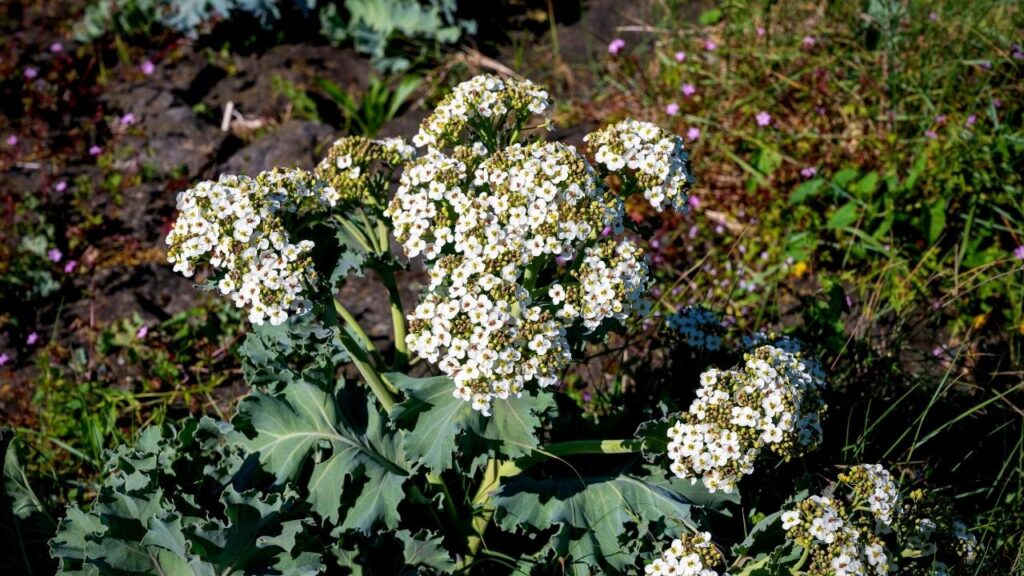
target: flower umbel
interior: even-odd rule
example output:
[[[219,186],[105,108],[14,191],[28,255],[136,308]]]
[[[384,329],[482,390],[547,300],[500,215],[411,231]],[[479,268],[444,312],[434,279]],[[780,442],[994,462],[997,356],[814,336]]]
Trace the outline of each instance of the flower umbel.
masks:
[[[310,256],[314,243],[306,239],[293,244],[283,219],[294,213],[320,209],[330,203],[323,184],[302,170],[277,170],[262,173],[255,178],[226,175],[215,181],[205,181],[178,195],[177,204],[179,215],[167,237],[168,258],[176,270],[191,278],[197,266],[209,263],[218,273],[216,286],[222,294],[230,295],[236,306],[248,308],[250,321],[254,324],[270,323],[276,325],[283,323],[290,313],[305,314],[312,304],[302,296],[306,287],[317,280]]]
[[[741,476],[752,473],[757,458],[767,449],[787,459],[797,456],[816,446],[821,440],[820,412],[825,408],[820,392],[824,386],[823,373],[817,364],[774,346],[763,346],[745,355],[744,366],[726,371],[711,369],[700,375],[701,386],[691,406],[669,430],[668,454],[672,462],[670,468],[675,475],[696,482],[699,478],[709,490],[731,492]]]

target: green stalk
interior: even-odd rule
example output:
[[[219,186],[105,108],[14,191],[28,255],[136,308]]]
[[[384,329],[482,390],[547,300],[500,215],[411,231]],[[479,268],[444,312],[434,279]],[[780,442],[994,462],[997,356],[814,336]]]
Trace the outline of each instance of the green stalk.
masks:
[[[329,326],[338,326],[338,317],[344,318],[346,326],[340,327],[340,339],[351,360],[386,412],[390,413],[396,401],[389,387],[369,358],[376,354],[376,350],[362,328],[348,310],[338,300],[334,298],[334,306],[327,306]]]
[[[379,353],[366,333],[353,314],[340,301],[334,298],[334,309],[337,314],[353,332],[354,336],[360,345],[373,360],[380,366],[381,361]]]
[[[407,331],[407,321],[396,279],[393,271],[389,269],[381,269],[378,273],[389,294],[391,315],[393,328],[395,350],[394,369],[399,371],[406,366],[410,355],[408,345],[406,341]]]

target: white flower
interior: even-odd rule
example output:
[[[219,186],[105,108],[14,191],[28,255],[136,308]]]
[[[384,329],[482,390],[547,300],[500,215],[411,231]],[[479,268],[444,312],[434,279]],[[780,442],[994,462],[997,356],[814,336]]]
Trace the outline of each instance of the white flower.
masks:
[[[683,151],[683,139],[650,123],[631,120],[625,120],[588,135],[585,139],[594,155],[595,161],[611,172],[618,172],[626,168],[632,172],[639,190],[655,209],[662,210],[669,206],[680,213],[688,210],[687,191],[694,180],[689,170],[688,154]]]

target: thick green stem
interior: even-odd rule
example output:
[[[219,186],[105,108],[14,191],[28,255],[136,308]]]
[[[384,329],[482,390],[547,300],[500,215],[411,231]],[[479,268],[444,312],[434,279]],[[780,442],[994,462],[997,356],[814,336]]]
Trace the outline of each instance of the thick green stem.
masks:
[[[407,364],[409,357],[409,350],[406,342],[407,328],[407,321],[396,279],[393,271],[389,269],[382,269],[378,273],[389,294],[391,315],[393,327],[395,348],[394,369],[401,370]]]
[[[501,469],[502,463],[492,458],[486,465],[484,476],[472,501],[474,512],[471,528],[471,532],[467,540],[467,555],[460,564],[460,568],[469,567],[479,552],[483,543],[483,536],[494,514],[494,506],[490,502],[490,494],[500,485]]]
[[[350,312],[338,300],[334,298],[334,306],[328,309],[335,311],[345,322],[345,326],[340,326],[340,340],[357,369],[386,412],[390,412],[396,402],[393,393],[378,371],[371,359],[377,357],[376,350],[369,338]],[[335,316],[334,322],[336,326],[337,321]]]
[[[370,355],[376,359],[378,354],[374,345],[353,314],[338,300],[334,298],[334,309],[337,314],[352,331],[355,338],[361,346]]]

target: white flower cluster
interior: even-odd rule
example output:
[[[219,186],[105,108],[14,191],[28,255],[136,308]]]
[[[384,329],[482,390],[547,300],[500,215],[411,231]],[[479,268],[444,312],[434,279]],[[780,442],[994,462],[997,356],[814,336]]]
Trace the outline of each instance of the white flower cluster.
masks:
[[[699,478],[709,490],[731,492],[741,476],[752,473],[757,458],[767,449],[787,459],[801,454],[817,445],[821,438],[820,413],[825,407],[820,393],[824,387],[824,377],[817,364],[773,346],[763,346],[746,355],[743,367],[726,371],[712,369],[700,374],[701,385],[691,406],[668,431],[668,455],[672,461],[670,468],[675,475],[696,482]]]
[[[810,563],[805,572],[810,576],[850,576],[885,575],[896,570],[886,550],[884,543],[871,528],[850,518],[850,514],[842,502],[834,498],[815,495],[797,504],[796,509],[784,512],[782,516],[783,527],[787,532],[787,536],[810,551]]]
[[[489,140],[496,144],[494,136],[509,127],[521,128],[530,116],[544,116],[551,104],[547,91],[527,80],[503,79],[493,75],[479,75],[456,86],[451,94],[444,98],[432,114],[422,124],[413,141],[417,147],[443,148],[456,143],[462,138],[464,129],[468,128],[474,132],[474,141]]]
[[[526,146],[512,145],[482,159],[469,147],[456,147],[450,156],[432,149],[411,164],[403,174],[396,194],[385,213],[393,222],[395,235],[410,257],[421,255],[431,264],[429,291],[410,319],[409,347],[439,367],[456,382],[455,396],[472,401],[474,408],[488,413],[492,399],[520,394],[527,381],[550,386],[571,359],[565,329],[577,323],[591,331],[609,320],[623,321],[631,312],[644,309],[642,297],[649,273],[641,251],[632,241],[601,238],[602,231],[621,228],[622,202],[606,196],[586,159],[572,147],[559,143],[537,143]],[[536,285],[538,269],[558,263],[565,268],[560,278],[542,287]]]
[[[400,138],[376,140],[356,136],[342,138],[334,142],[324,159],[316,166],[315,175],[325,182],[323,198],[332,207],[342,204],[357,206],[382,205],[386,200],[390,172],[374,169],[379,166],[394,168],[416,157],[415,149]]]
[[[588,135],[584,138],[593,152],[595,161],[611,172],[619,172],[625,168],[629,170],[634,181],[626,184],[634,184],[655,209],[662,210],[668,205],[680,213],[688,211],[688,200],[687,191],[695,180],[690,170],[688,154],[684,151],[682,138],[666,131],[651,123],[633,120],[625,120]]]
[[[687,306],[678,313],[667,316],[665,320],[668,328],[675,334],[679,336],[686,345],[692,348],[714,351],[720,350],[722,345],[724,328],[721,320],[715,312],[700,306]]]
[[[270,323],[276,325],[285,321],[290,312],[300,315],[307,313],[312,304],[302,296],[305,288],[317,279],[309,256],[314,244],[307,239],[293,244],[282,220],[290,214],[326,203],[324,186],[307,173],[299,170],[283,171],[263,172],[255,178],[226,175],[215,181],[205,181],[177,196],[179,215],[166,239],[169,246],[168,259],[177,271],[190,278],[199,264],[208,263],[222,274],[216,286],[222,294],[229,294],[237,307],[247,307],[249,320],[254,324]]]
[[[711,541],[711,535],[707,531],[689,536],[685,535],[673,541],[662,553],[661,557],[645,566],[644,573],[649,576],[724,576],[716,568],[724,563],[724,558]]]
[[[852,497],[855,502],[866,502],[872,514],[876,520],[886,526],[891,526],[895,518],[901,511],[901,501],[898,487],[890,472],[879,464],[865,464],[852,467],[848,472],[839,476],[840,481],[845,483],[852,489]]]

